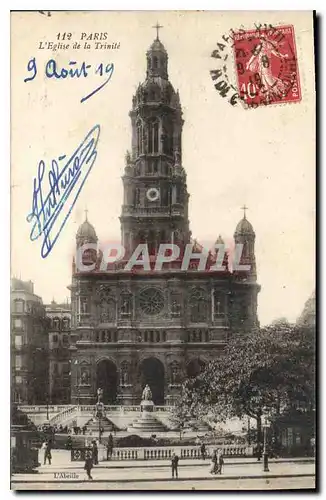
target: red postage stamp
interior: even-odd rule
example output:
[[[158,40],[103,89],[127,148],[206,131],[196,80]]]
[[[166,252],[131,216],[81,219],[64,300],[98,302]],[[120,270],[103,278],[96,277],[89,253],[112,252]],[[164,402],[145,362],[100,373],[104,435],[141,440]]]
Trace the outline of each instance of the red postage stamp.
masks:
[[[292,25],[275,27],[265,25],[265,27],[252,30],[241,30],[233,34],[233,44],[237,75],[239,96],[248,107],[255,107],[277,103],[292,103],[301,101],[301,93],[294,30]]]

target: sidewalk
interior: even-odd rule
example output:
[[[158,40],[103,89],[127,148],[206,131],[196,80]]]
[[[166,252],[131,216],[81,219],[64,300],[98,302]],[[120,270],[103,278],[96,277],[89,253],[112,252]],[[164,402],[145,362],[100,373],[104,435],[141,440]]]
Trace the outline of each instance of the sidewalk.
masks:
[[[222,475],[212,476],[209,472],[211,464],[207,460],[206,464],[198,464],[195,468],[193,464],[185,463],[179,467],[179,481],[243,479],[242,478],[250,479],[284,477],[313,477],[315,474],[315,464],[298,461],[296,463],[280,462],[270,462],[270,472],[263,472],[263,464],[258,462],[247,464],[232,464],[226,462],[224,468]],[[113,467],[109,465],[104,465],[95,466],[92,471],[93,482],[138,482],[171,481],[171,471],[169,463],[148,466],[146,462],[140,467],[128,466],[124,463],[124,467]],[[88,480],[82,464],[78,465],[73,469],[62,466],[41,466],[38,473],[32,474],[15,474],[12,479],[13,486],[20,483],[60,483],[65,482],[77,484]]]

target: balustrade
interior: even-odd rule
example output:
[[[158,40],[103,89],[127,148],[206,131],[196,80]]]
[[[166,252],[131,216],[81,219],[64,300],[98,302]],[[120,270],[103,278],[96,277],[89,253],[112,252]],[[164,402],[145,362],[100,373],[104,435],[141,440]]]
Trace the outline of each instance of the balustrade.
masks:
[[[118,340],[118,332],[115,330],[99,330],[101,331],[97,331],[93,332],[92,340],[95,342],[100,343],[116,343]]]
[[[148,343],[155,343],[166,342],[167,336],[166,332],[165,331],[155,330],[147,330],[139,333],[140,337],[139,339],[141,342]]]
[[[18,405],[18,409],[24,412],[25,413],[46,413],[47,411],[50,413],[63,411],[63,410],[71,408],[71,405],[36,405],[38,406],[30,405]]]
[[[131,214],[136,214],[134,213],[145,215],[151,215],[154,213],[164,213],[168,214],[170,213],[169,208],[168,206],[154,207],[144,207],[138,206],[134,207],[128,206],[123,206],[122,208],[122,212],[124,215]],[[178,208],[178,212],[180,211]]]
[[[78,407],[76,406],[72,406],[62,411],[56,415],[51,418],[50,419],[50,423],[53,424],[59,423],[66,419],[68,417],[69,417],[76,412]]]
[[[111,460],[127,461],[134,460],[171,460],[173,452],[174,453],[178,454],[181,460],[184,459],[200,459],[201,457],[200,446],[187,446],[183,447],[179,446],[174,447],[126,448],[117,448],[113,450]],[[252,456],[253,452],[253,448],[251,446],[243,445],[210,445],[205,449],[208,456],[212,455],[214,450],[218,448],[222,450],[224,457],[228,458],[237,457]],[[71,460],[76,461],[85,460],[85,455],[91,449],[83,447],[84,448],[73,449],[71,452]]]

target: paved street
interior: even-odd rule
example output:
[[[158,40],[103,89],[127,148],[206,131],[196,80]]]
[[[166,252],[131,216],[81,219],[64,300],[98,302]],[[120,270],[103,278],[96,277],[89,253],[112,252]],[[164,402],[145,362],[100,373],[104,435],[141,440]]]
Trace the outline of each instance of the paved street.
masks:
[[[213,476],[209,473],[210,461],[194,460],[180,460],[179,479],[172,481],[171,476],[170,462],[166,461],[130,462],[102,462],[92,470],[93,482],[88,481],[83,466],[82,462],[68,462],[69,455],[65,452],[54,452],[52,465],[41,466],[36,474],[15,474],[12,479],[12,489],[31,489],[35,488],[50,489],[154,489],[224,489],[251,489],[314,488],[315,463],[311,460],[299,459],[294,461],[284,460],[270,460],[270,473],[264,473],[262,464],[253,459],[226,459],[222,476]]]
[[[315,488],[315,479],[312,477],[293,477],[291,478],[279,478],[269,479],[259,478],[254,480],[250,479],[238,479],[228,480],[224,478],[215,482],[210,480],[192,480],[137,482],[132,483],[118,482],[99,482],[93,481],[78,483],[78,484],[58,482],[57,484],[45,483],[41,484],[33,482],[26,484],[13,484],[12,488],[18,490],[33,490],[37,489],[50,490],[54,489],[58,491],[75,490],[114,490],[197,490],[256,490],[295,489]]]

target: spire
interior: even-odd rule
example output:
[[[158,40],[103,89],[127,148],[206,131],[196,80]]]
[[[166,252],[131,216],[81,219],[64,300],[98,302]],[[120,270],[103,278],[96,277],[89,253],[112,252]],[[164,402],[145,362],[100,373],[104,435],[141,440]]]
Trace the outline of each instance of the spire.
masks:
[[[163,27],[158,23],[152,27],[156,29],[156,37],[147,52],[147,77],[160,77],[166,80],[168,79],[167,64],[168,58],[166,50],[164,46],[159,38],[159,29]]]
[[[243,209],[244,213],[244,217],[242,218],[246,219],[246,210],[248,210],[248,206],[247,208],[245,204],[240,208]]]
[[[159,41],[159,29],[164,27],[161,25],[159,25],[158,21],[155,26],[152,26],[152,28],[156,29],[157,34],[156,39],[157,40]]]
[[[86,207],[85,212],[85,221],[88,222],[88,210]]]

